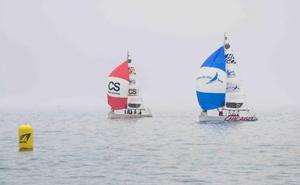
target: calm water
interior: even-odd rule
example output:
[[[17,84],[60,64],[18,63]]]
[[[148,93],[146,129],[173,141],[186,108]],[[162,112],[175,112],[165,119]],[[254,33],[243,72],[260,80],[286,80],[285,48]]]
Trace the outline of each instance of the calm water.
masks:
[[[43,111],[11,111],[0,110],[0,185],[33,184],[49,185],[58,184],[70,185],[75,184],[90,184],[133,185],[153,184],[157,185],[170,184],[300,184],[300,114],[295,111],[264,111],[258,112],[259,122],[212,124],[202,124],[196,123],[197,113],[192,111],[153,111],[155,117],[136,120],[106,120],[106,112],[94,111],[73,111],[69,110]],[[18,125],[25,122],[32,124],[35,130],[35,151],[18,153],[17,132]]]

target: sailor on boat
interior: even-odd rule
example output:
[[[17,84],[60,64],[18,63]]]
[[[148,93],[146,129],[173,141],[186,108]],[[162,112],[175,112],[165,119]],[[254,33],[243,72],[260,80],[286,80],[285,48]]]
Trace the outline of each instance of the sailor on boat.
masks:
[[[217,110],[219,114],[219,116],[223,116],[223,110],[218,108],[217,109]]]

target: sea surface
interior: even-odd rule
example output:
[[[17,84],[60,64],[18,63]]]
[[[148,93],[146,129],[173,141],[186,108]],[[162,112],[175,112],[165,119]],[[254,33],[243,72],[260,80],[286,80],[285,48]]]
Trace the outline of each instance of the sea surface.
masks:
[[[181,110],[153,110],[153,118],[118,120],[108,120],[105,114],[109,111],[91,110],[71,110],[67,109],[45,110],[2,110],[0,112],[0,185],[85,185],[97,185],[101,184],[116,185],[169,185],[186,184],[190,185],[203,184],[244,184],[300,185],[300,111],[292,109],[261,110],[256,112],[259,118],[258,122],[219,123],[201,124],[197,123],[197,111]],[[19,124],[28,123],[34,127],[34,152],[19,152],[17,132]]]

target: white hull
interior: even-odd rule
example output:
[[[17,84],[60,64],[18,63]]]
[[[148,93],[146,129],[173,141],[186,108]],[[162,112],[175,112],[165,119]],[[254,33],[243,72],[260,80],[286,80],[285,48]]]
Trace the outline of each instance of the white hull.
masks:
[[[127,114],[121,113],[109,112],[108,117],[110,119],[120,119],[135,118],[151,117],[152,117],[152,115],[149,109],[145,110],[143,110],[140,115],[139,113],[136,114]]]
[[[256,121],[258,120],[256,116],[240,116],[236,115],[222,116],[210,116],[200,115],[199,117],[199,121],[202,122],[215,122],[213,121],[222,122],[229,122],[246,121]]]

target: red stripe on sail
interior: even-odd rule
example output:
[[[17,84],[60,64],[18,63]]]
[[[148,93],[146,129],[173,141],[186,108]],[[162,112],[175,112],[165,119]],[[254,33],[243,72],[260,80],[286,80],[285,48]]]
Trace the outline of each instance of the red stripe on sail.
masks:
[[[127,99],[129,98],[124,98],[114,97],[107,95],[108,100],[108,104],[111,106],[112,110],[118,110],[127,108]]]
[[[121,64],[114,69],[110,74],[109,77],[116,77],[121,78],[125,80],[129,81],[129,73],[128,66],[128,62],[127,60]]]

